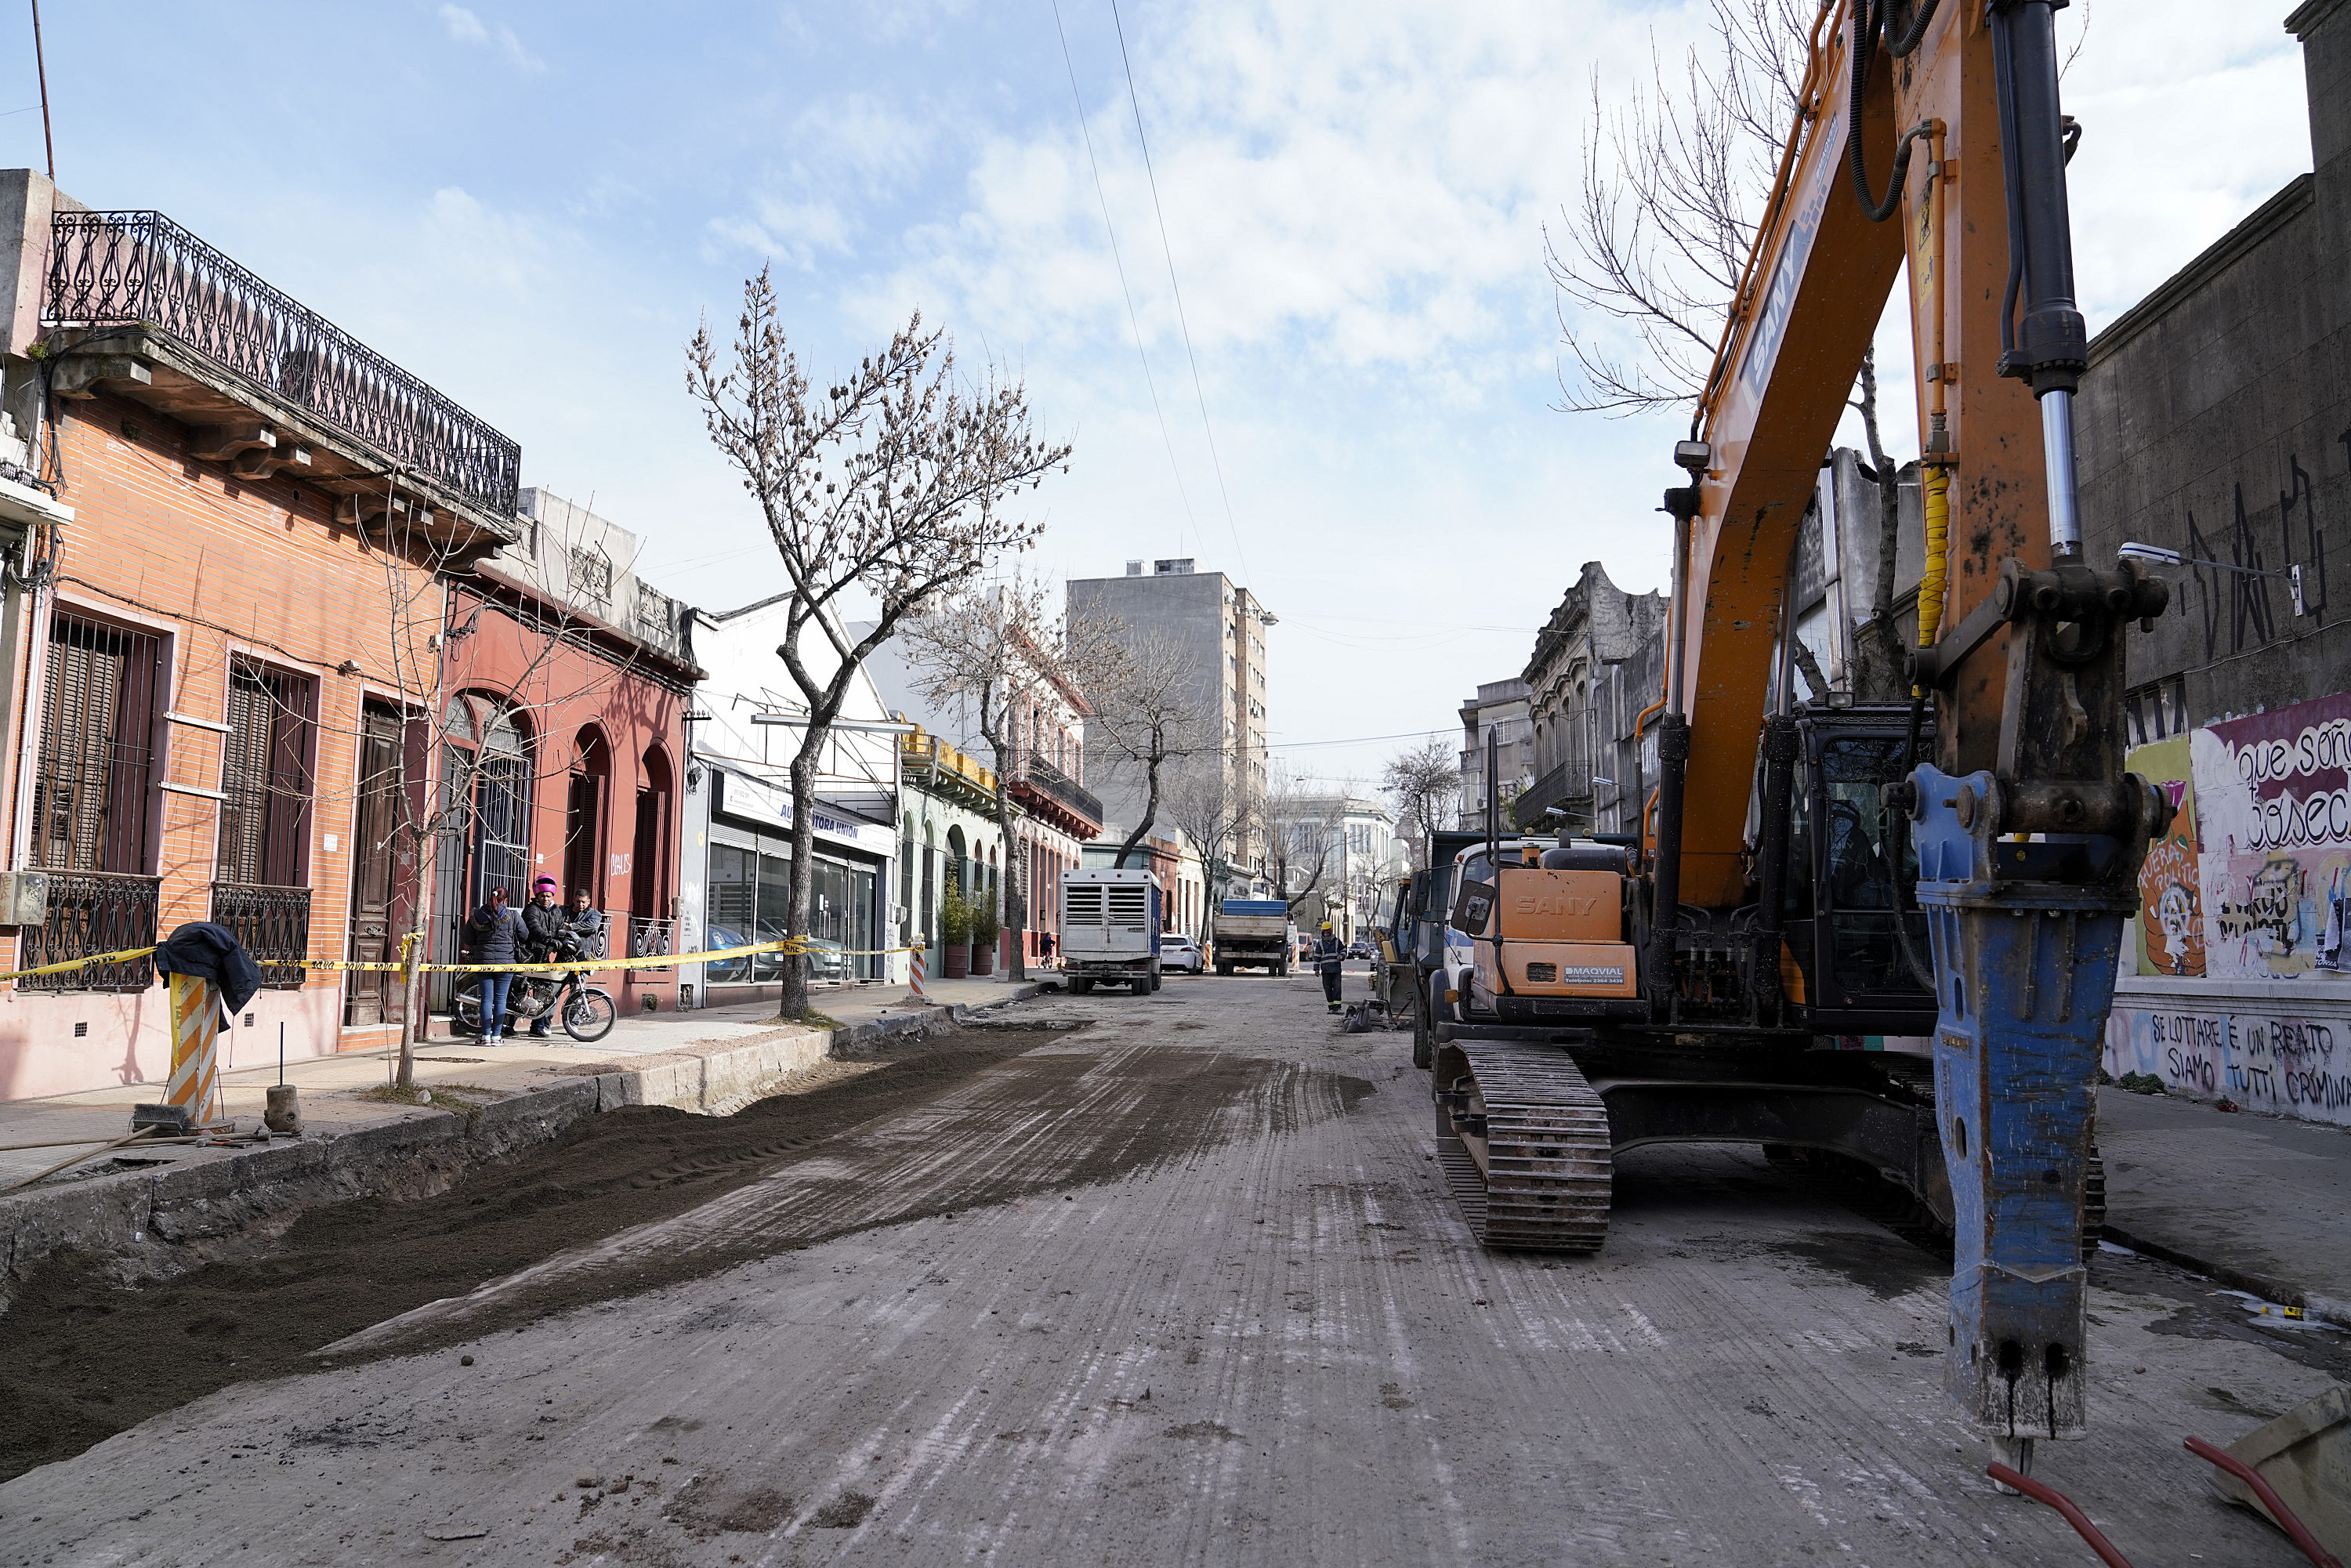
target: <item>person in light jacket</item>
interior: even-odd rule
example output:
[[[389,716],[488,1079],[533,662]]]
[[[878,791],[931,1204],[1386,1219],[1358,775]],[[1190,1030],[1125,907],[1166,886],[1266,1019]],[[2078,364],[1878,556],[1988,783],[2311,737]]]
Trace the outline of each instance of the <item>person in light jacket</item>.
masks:
[[[475,909],[467,923],[469,961],[477,965],[496,966],[516,963],[523,933],[521,917],[507,903],[507,890],[504,886],[491,888],[486,901]],[[495,968],[479,975],[481,1037],[486,1044],[505,1037],[507,1000],[514,977],[511,971]]]

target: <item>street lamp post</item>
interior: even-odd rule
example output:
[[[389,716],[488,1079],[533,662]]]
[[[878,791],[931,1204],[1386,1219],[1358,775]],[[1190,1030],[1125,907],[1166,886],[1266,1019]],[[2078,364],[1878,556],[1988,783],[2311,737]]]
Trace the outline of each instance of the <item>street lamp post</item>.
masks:
[[[2205,559],[2186,557],[2183,552],[2140,542],[2126,542],[2117,549],[2119,558],[2141,560],[2158,565],[2201,567],[2247,576],[2283,579],[2288,582],[2294,616],[2302,617],[2308,613],[2305,604],[2302,565],[2295,563],[2282,570],[2252,568]]]

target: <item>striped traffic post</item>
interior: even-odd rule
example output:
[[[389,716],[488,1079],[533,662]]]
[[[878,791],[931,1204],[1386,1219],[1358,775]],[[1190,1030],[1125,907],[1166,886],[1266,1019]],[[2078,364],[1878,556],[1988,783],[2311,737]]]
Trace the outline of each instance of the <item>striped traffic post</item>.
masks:
[[[169,1004],[172,1030],[172,1058],[165,1103],[186,1107],[193,1122],[203,1124],[216,1089],[215,1049],[220,1013],[216,989],[211,982],[174,972],[168,976]]]
[[[919,1002],[928,1002],[925,988],[925,946],[918,939],[910,949],[910,977],[913,999]]]

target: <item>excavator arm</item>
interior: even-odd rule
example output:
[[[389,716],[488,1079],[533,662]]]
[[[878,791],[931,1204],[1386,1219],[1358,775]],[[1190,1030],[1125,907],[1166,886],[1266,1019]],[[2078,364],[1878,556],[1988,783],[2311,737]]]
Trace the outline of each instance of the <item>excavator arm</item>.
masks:
[[[2080,1221],[2095,1071],[2138,860],[2168,810],[2160,794],[2122,770],[2121,638],[2129,622],[2162,612],[2167,590],[2131,562],[2095,567],[2084,559],[2074,501],[2070,407],[2086,350],[2073,281],[2052,0],[1836,0],[1817,19],[1799,112],[1693,428],[1675,455],[1691,481],[1667,493],[1677,549],[1652,856],[1649,970],[1671,974],[1676,908],[1740,903],[1747,873],[1740,855],[1778,646],[1791,636],[1786,595],[1797,531],[1861,361],[1907,256],[1929,545],[1913,703],[1932,703],[1935,756],[1888,793],[1920,856],[1915,895],[1930,934],[1937,997],[1937,1113],[1957,1217],[1948,1387],[2020,1470],[2034,1438],[2076,1436],[2084,1429],[2085,1293]]]

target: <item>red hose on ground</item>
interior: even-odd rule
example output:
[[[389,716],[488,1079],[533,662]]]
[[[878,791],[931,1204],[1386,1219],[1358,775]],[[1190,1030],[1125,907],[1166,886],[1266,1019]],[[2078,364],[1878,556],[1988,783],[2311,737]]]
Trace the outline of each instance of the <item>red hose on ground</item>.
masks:
[[[2134,1568],[2131,1564],[2073,1501],[2064,1494],[2025,1476],[2002,1463],[1992,1463],[1986,1470],[1991,1479],[2058,1511],[2109,1568]]]
[[[2191,1452],[2231,1475],[2253,1490],[2273,1520],[2299,1549],[2318,1568],[2345,1568],[2340,1559],[2322,1546],[2253,1467],[2199,1437],[2189,1437],[2183,1445]]]

